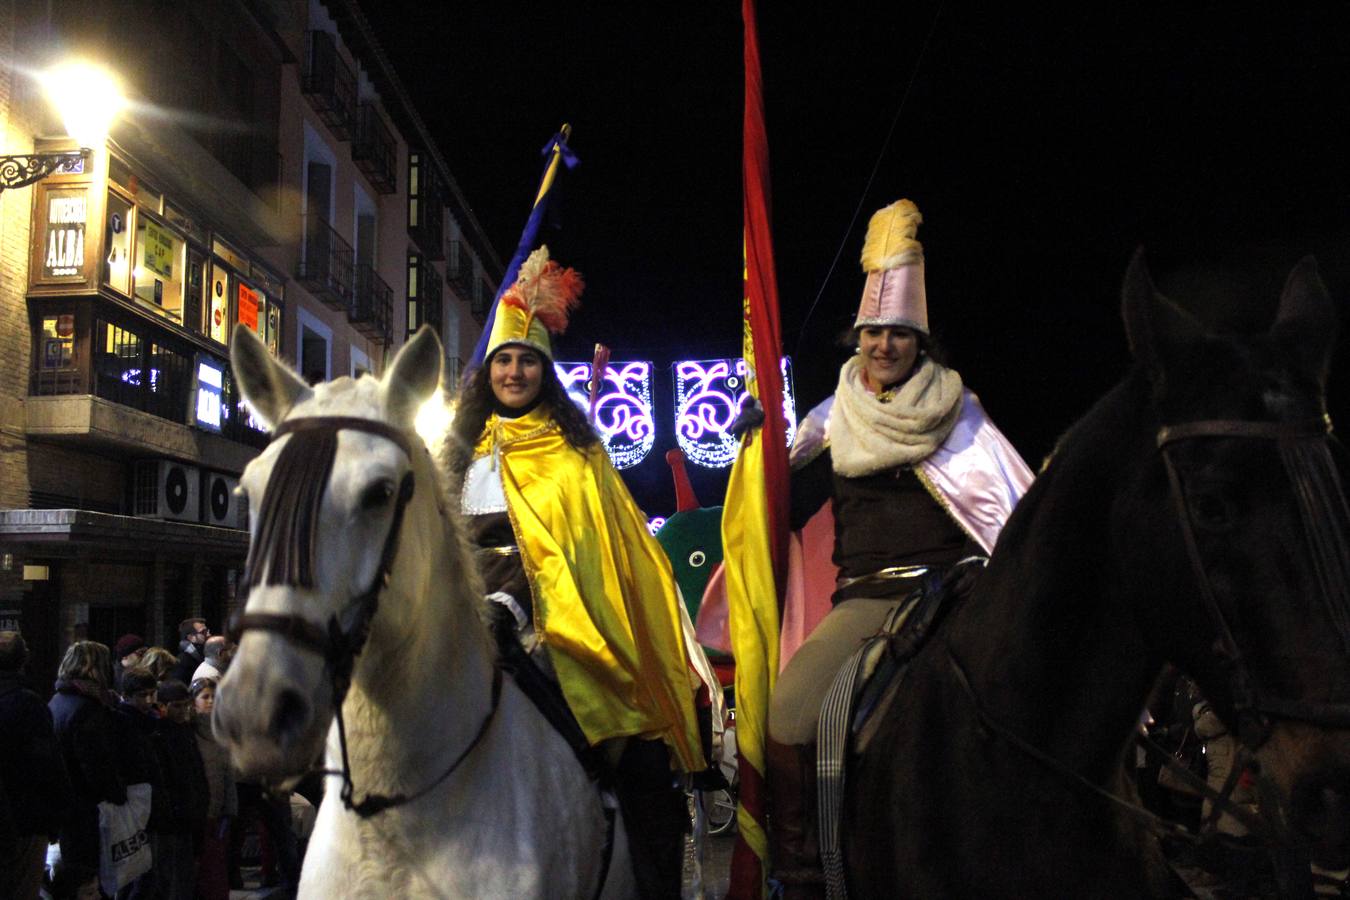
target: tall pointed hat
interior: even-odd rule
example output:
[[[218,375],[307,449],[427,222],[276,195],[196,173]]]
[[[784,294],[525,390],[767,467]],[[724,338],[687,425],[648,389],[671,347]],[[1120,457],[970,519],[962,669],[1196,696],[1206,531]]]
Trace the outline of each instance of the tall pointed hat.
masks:
[[[922,217],[916,205],[908,199],[902,199],[874,213],[870,221],[861,257],[862,267],[867,276],[854,329],[871,326],[901,326],[913,329],[925,335],[929,333],[922,247],[916,236]]]
[[[571,312],[578,306],[584,283],[581,274],[550,259],[547,246],[541,246],[531,254],[521,266],[516,282],[502,295],[487,344],[484,360],[490,359],[496,350],[507,344],[518,344],[533,348],[551,360],[553,356],[550,335],[565,332]]]

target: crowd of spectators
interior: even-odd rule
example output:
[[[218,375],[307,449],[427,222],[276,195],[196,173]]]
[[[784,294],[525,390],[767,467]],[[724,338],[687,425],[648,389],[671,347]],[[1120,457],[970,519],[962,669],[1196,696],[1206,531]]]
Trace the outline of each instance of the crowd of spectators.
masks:
[[[145,831],[152,858],[151,869],[117,890],[116,899],[227,900],[231,887],[240,887],[239,862],[244,829],[236,827],[242,811],[256,820],[274,883],[293,891],[298,874],[298,856],[288,817],[277,814],[285,801],[237,780],[227,753],[212,732],[211,713],[218,682],[228,667],[232,646],[224,637],[213,637],[204,620],[192,617],[179,625],[179,653],[149,645],[136,634],[123,635],[112,646],[77,638],[64,652],[50,701],[46,703],[23,675],[29,651],[18,632],[0,631],[0,898],[101,899],[99,804],[127,804],[129,785],[150,785],[150,809]]]

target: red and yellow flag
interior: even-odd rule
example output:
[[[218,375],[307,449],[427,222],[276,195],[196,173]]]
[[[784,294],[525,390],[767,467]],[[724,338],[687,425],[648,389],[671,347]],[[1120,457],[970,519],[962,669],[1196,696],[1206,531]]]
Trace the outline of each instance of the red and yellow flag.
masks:
[[[768,844],[764,813],[765,748],[769,697],[778,673],[780,606],[788,536],[788,463],[782,381],[780,319],[770,227],[769,166],[754,0],[743,0],[745,86],[743,152],[745,291],[743,310],[743,353],[747,366],[747,388],[766,412],[763,426],[745,435],[730,476],[721,520],[731,642],[736,665],[737,744],[740,756],[739,835],[733,855],[729,898],[763,897],[768,859]]]

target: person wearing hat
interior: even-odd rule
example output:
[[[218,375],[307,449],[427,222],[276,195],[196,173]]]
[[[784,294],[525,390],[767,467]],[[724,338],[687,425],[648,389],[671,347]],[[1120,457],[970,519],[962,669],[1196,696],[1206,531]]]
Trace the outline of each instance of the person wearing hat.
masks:
[[[113,649],[114,666],[113,687],[120,695],[122,688],[122,679],[124,671],[137,667],[140,663],[146,647],[146,643],[142,637],[136,634],[128,633],[119,638],[116,642]]]
[[[821,705],[843,663],[917,586],[969,558],[988,556],[1003,524],[1034,477],[1016,451],[992,423],[959,374],[936,359],[929,329],[923,249],[916,236],[921,217],[913,201],[900,200],[872,216],[862,254],[865,286],[851,335],[857,351],[841,367],[836,392],[802,419],[792,451],[792,528],[801,529],[815,516],[833,516],[833,560],[838,577],[820,593],[829,593],[832,607],[788,661],[771,696],[767,749],[772,865],[789,898],[824,896],[814,834],[815,742]]]
[[[167,800],[164,818],[151,822],[152,863],[159,897],[169,900],[193,900],[196,884],[196,850],[204,831],[210,800],[209,783],[192,721],[193,702],[186,684],[171,678],[160,682],[154,689],[154,701],[160,715],[155,724],[154,744]]]
[[[693,772],[707,768],[701,748],[678,595],[671,567],[583,412],[570,399],[555,374],[550,332],[562,332],[583,288],[580,275],[549,260],[547,247],[533,252],[498,305],[483,364],[464,386],[453,426],[465,449],[455,467],[462,475],[461,506],[479,550],[480,569],[500,611],[529,646],[536,664],[554,677],[587,745],[614,766],[616,791],[627,828],[640,890],[643,897],[679,897],[687,810],[683,792],[675,786],[674,769]]]

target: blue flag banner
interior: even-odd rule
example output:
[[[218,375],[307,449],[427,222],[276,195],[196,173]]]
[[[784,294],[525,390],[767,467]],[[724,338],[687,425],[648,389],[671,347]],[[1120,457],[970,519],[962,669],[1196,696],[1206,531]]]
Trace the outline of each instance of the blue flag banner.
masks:
[[[539,233],[548,205],[560,166],[570,169],[575,167],[579,161],[567,144],[571,131],[571,126],[564,124],[542,149],[541,154],[548,158],[533,207],[523,230],[515,252],[507,268],[486,318],[482,333],[471,357],[464,370],[463,378],[466,382],[482,363],[501,297],[515,282],[521,265],[538,244]]]

